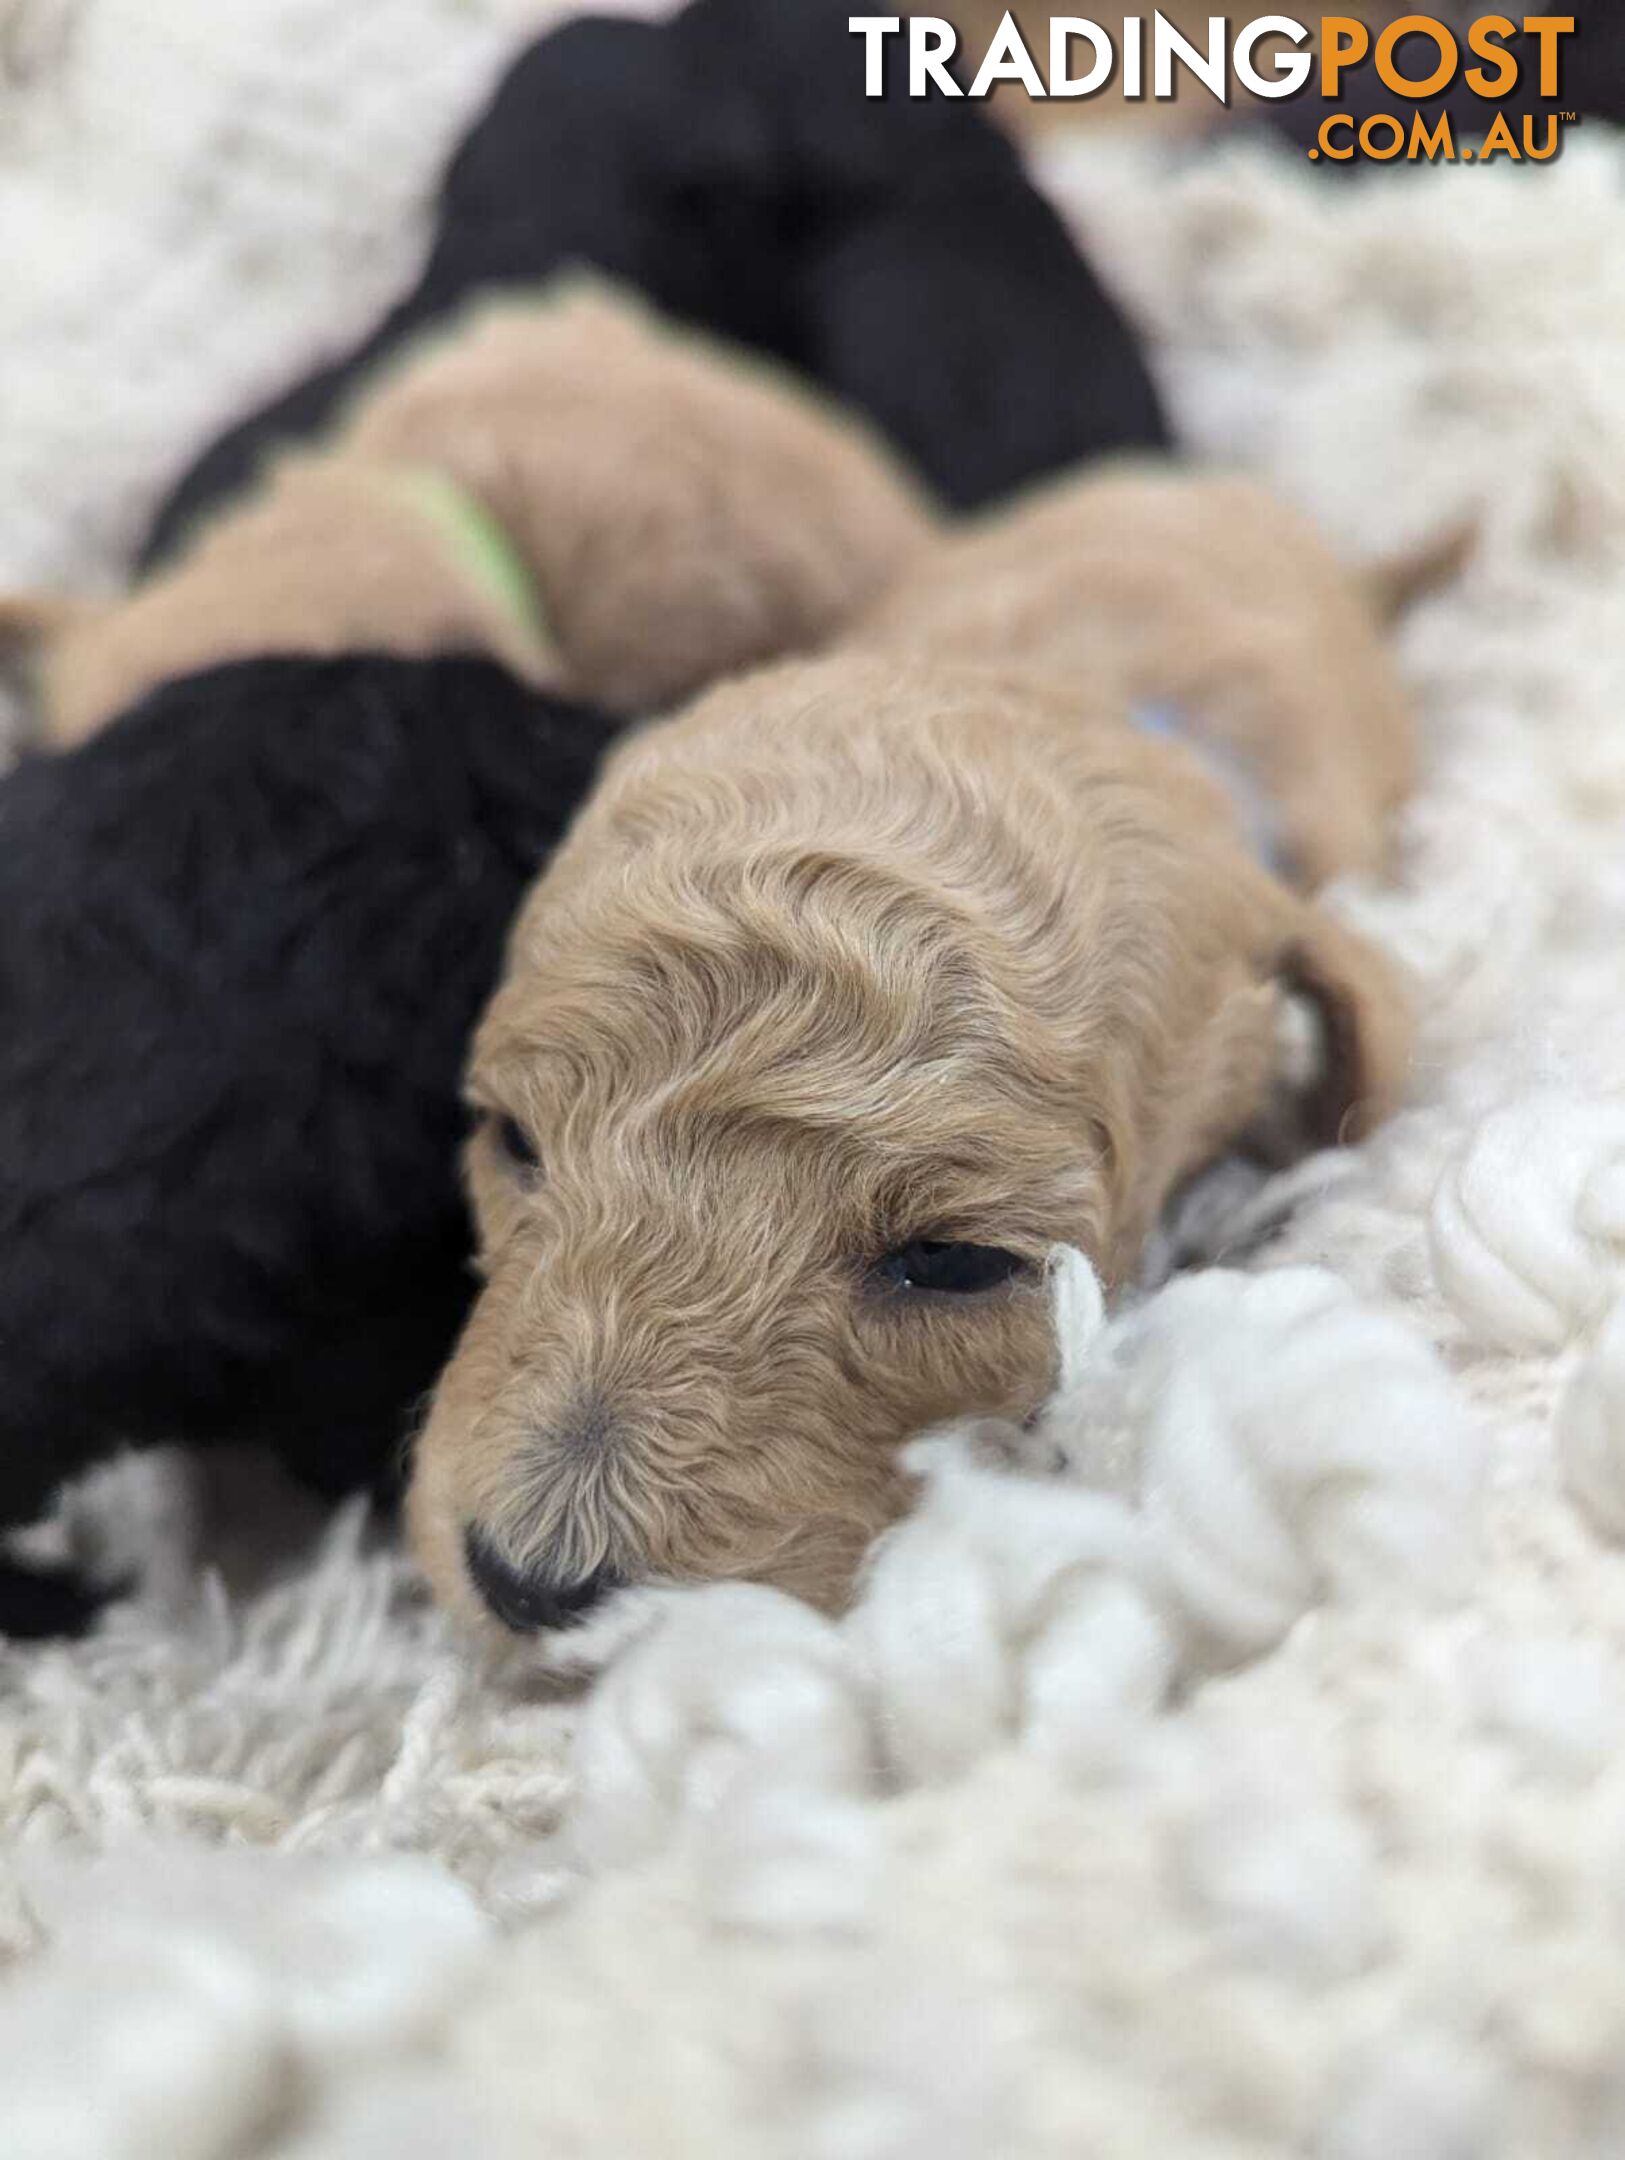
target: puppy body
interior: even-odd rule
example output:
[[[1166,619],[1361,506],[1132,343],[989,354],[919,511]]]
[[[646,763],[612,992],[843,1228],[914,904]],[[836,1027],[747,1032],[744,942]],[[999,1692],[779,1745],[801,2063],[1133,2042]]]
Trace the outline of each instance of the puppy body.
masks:
[[[604,291],[576,287],[540,305],[483,311],[377,384],[348,418],[330,455],[285,461],[260,495],[214,521],[180,562],[104,610],[84,609],[47,640],[39,676],[46,739],[71,744],[166,678],[255,653],[485,651],[528,679],[624,712],[661,708],[722,673],[822,643],[926,545],[933,524],[921,494],[865,432],[789,383]]]
[[[410,1502],[416,1545],[441,1596],[467,1614],[481,1609],[474,1572],[541,1587],[521,1610],[566,1609],[581,1587],[648,1576],[756,1575],[833,1600],[867,1540],[898,1506],[897,1443],[950,1414],[1030,1412],[1053,1379],[1043,1257],[1060,1240],[1089,1251],[1109,1285],[1126,1281],[1172,1189],[1223,1150],[1291,1114],[1302,1144],[1360,1131],[1398,1098],[1409,1039],[1403,995],[1383,960],[1254,859],[1231,796],[1190,749],[1135,729],[1133,694],[1188,696],[1251,756],[1315,762],[1277,734],[1316,730],[1344,663],[1373,664],[1314,561],[1293,569],[1260,503],[1220,492],[1188,533],[1163,483],[1107,482],[1125,550],[1134,530],[1166,584],[1088,583],[1112,525],[1082,494],[1038,502],[942,551],[841,656],[730,685],[625,745],[518,923],[504,981],[477,1036],[470,1088],[488,1116],[468,1158],[487,1283],[420,1437]],[[1353,699],[1328,728],[1321,776],[1358,768],[1357,738],[1382,746],[1366,791],[1381,800],[1406,756],[1402,705],[1371,715]],[[1371,836],[1307,820],[1295,837],[1316,871],[1364,856]],[[1312,632],[1268,580],[1279,574],[1352,640],[1309,667]],[[1311,1007],[1321,1055],[1298,1070],[1286,1017]],[[1253,516],[1251,578],[1216,539]],[[1112,620],[1146,598],[1138,627]]]
[[[564,684],[624,714],[661,710],[722,675],[824,644],[929,545],[936,525],[923,493],[869,429],[777,369],[693,333],[682,332],[608,292],[576,288],[543,309],[494,307],[377,390],[344,433],[347,448],[365,457],[433,467],[476,496],[509,536],[537,587]]]
[[[1284,868],[1306,886],[1380,864],[1392,815],[1414,785],[1414,716],[1372,606],[1311,524],[1259,485],[1238,475],[1192,475],[1146,463],[1125,463],[1045,487],[1002,514],[963,526],[879,601],[857,634],[877,647],[971,660],[1001,652],[1063,684],[1111,684],[1124,708],[1171,710],[1193,740],[1234,760],[1273,814]]]

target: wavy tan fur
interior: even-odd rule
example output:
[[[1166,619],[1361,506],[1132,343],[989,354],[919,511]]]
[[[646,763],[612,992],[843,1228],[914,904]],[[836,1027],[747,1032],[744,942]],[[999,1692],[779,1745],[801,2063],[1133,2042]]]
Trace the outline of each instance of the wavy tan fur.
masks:
[[[1232,800],[1189,751],[1128,726],[1127,665],[1089,666],[1091,588],[1048,573],[1060,495],[950,545],[848,653],[732,683],[624,746],[524,912],[472,1059],[471,1094],[486,1116],[469,1154],[486,1285],[419,1440],[409,1508],[417,1550],[440,1595],[466,1616],[481,1610],[461,1557],[468,1527],[549,1579],[752,1576],[838,1602],[866,1543],[900,1507],[899,1442],[952,1414],[1030,1412],[1051,1385],[1053,1351],[1041,1263],[1058,1240],[1081,1246],[1121,1286],[1170,1192],[1219,1152],[1278,1120],[1290,1088],[1304,1144],[1358,1132],[1393,1106],[1403,1086],[1409,1027],[1403,991],[1379,955],[1254,860],[1241,843]],[[1204,680],[1227,730],[1264,750],[1270,726],[1316,727],[1341,649],[1297,683],[1291,594],[1273,588],[1252,650],[1240,614],[1223,667]],[[919,1237],[997,1245],[1025,1256],[1027,1280],[972,1298],[877,1289],[874,1259]],[[1116,636],[1147,693],[1191,682],[1177,594]],[[1352,689],[1325,748],[1330,774],[1363,728],[1404,757],[1403,702],[1367,714]],[[1324,1056],[1310,1074],[1286,1072],[1282,1018],[1294,998],[1318,1012]],[[1225,616],[1228,562],[1204,585],[1195,548],[1187,578],[1194,642]],[[521,1169],[498,1143],[501,1118],[517,1120],[541,1165]],[[1397,695],[1376,655],[1354,651],[1383,697]],[[1020,662],[976,665],[961,650],[979,642]],[[1146,514],[1157,546],[1171,506],[1159,493]],[[1392,786],[1388,751],[1373,760],[1372,797]],[[977,577],[979,550],[997,558],[1002,582]],[[1358,819],[1343,844],[1352,860],[1369,845]]]

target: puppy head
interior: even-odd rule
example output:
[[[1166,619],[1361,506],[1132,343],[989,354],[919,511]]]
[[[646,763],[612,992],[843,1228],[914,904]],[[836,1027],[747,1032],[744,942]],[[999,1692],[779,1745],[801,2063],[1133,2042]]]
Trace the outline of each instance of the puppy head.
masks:
[[[719,859],[668,880],[645,873],[581,943],[544,898],[522,924],[508,980],[479,1035],[471,1085],[480,1120],[468,1159],[486,1286],[419,1444],[412,1511],[419,1549],[441,1594],[475,1611],[466,1571],[484,1545],[540,1587],[537,1611],[593,1582],[748,1575],[824,1598],[844,1584],[866,1543],[902,1503],[893,1450],[903,1436],[968,1407],[1021,1413],[1041,1399],[1050,1353],[1040,1274],[1056,1220],[1093,1228],[1103,1200],[1069,1129],[1056,1129],[1008,1049],[1019,1028],[910,886],[869,863],[788,851],[776,860]]]
[[[1336,1060],[1294,1075],[1320,1127],[1342,1120],[1333,1092],[1372,1089],[1363,998],[1306,909],[1241,855],[1199,770],[1136,739],[1087,732],[1033,688],[845,660],[736,685],[628,747],[519,922],[506,978],[478,1035],[470,1088],[481,1119],[469,1162],[486,1285],[419,1441],[410,1511],[420,1557],[448,1603],[524,1625],[566,1620],[608,1582],[743,1575],[838,1600],[867,1541],[900,1507],[899,1443],[930,1423],[969,1412],[1022,1416],[1041,1403],[1054,1373],[1044,1256],[1058,1240],[1082,1245],[1109,1281],[1127,1276],[1167,1191],[1260,1116],[1276,1089],[1285,984],[1313,1003]]]

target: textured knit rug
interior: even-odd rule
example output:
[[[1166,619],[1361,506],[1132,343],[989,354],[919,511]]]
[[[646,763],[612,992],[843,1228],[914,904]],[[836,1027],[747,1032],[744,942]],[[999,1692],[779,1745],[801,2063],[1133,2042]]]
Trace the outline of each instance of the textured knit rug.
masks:
[[[395,1553],[354,1512],[317,1522],[245,1485],[248,1469],[153,1462],[104,1474],[48,1534],[142,1584],[84,1645],[0,1652],[0,2152],[9,2160],[676,2160],[1243,2160],[1549,2160],[1625,2150],[1625,1503],[1625,668],[1625,155],[1591,127],[1549,169],[1413,173],[1321,188],[1300,160],[1238,144],[1181,158],[1099,144],[1050,152],[1045,177],[1142,318],[1191,439],[1271,476],[1367,558],[1468,545],[1403,633],[1427,728],[1427,784],[1407,819],[1400,883],[1338,900],[1417,969],[1427,1016],[1415,1107],[1362,1152],[1319,1159],[1227,1220],[1240,1265],[1181,1277],[1136,1312],[1105,1322],[1086,1269],[1057,1272],[1062,1389],[1025,1451],[966,1433],[920,1444],[920,1508],[878,1551],[857,1610],[836,1626],[767,1591],[730,1586],[645,1605],[576,1647],[608,1668],[585,1695],[538,1671],[481,1672],[450,1644]],[[0,580],[107,578],[183,451],[245,398],[355,329],[410,268],[436,162],[497,65],[546,11],[504,0],[0,0]]]

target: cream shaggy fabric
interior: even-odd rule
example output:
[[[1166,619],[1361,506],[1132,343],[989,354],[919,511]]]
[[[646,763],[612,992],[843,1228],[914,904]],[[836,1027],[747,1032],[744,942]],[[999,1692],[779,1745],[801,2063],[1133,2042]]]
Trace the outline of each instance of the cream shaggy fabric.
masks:
[[[1621,149],[1592,128],[1552,168],[1407,175],[1322,191],[1290,157],[1236,147],[1172,164],[1108,145],[1052,152],[1046,176],[1146,320],[1182,420],[1208,450],[1267,472],[1373,560],[1471,535],[1461,568],[1411,615],[1405,653],[1427,713],[1428,781],[1408,820],[1401,880],[1341,902],[1417,968],[1428,1020],[1415,1108],[1361,1153],[1326,1157],[1220,1217],[1232,1258],[1109,1320],[1080,1261],[1056,1267],[1063,1384],[1038,1434],[960,1433],[920,1442],[921,1506],[878,1552],[858,1609],[839,1626],[748,1586],[645,1601],[570,1644],[606,1670],[585,1696],[541,1670],[477,1671],[356,1514],[268,1537],[269,1502],[234,1479],[153,1463],[103,1474],[51,1533],[144,1584],[84,1646],[0,1651],[0,2154],[25,2160],[423,2160],[453,2152],[652,2160],[1145,2160],[1552,2160],[1625,2148],[1625,935],[1625,214]],[[537,10],[494,0],[16,0],[0,17],[7,100],[0,135],[0,576],[107,575],[180,448],[241,396],[356,325],[422,244],[415,208],[459,115]]]

